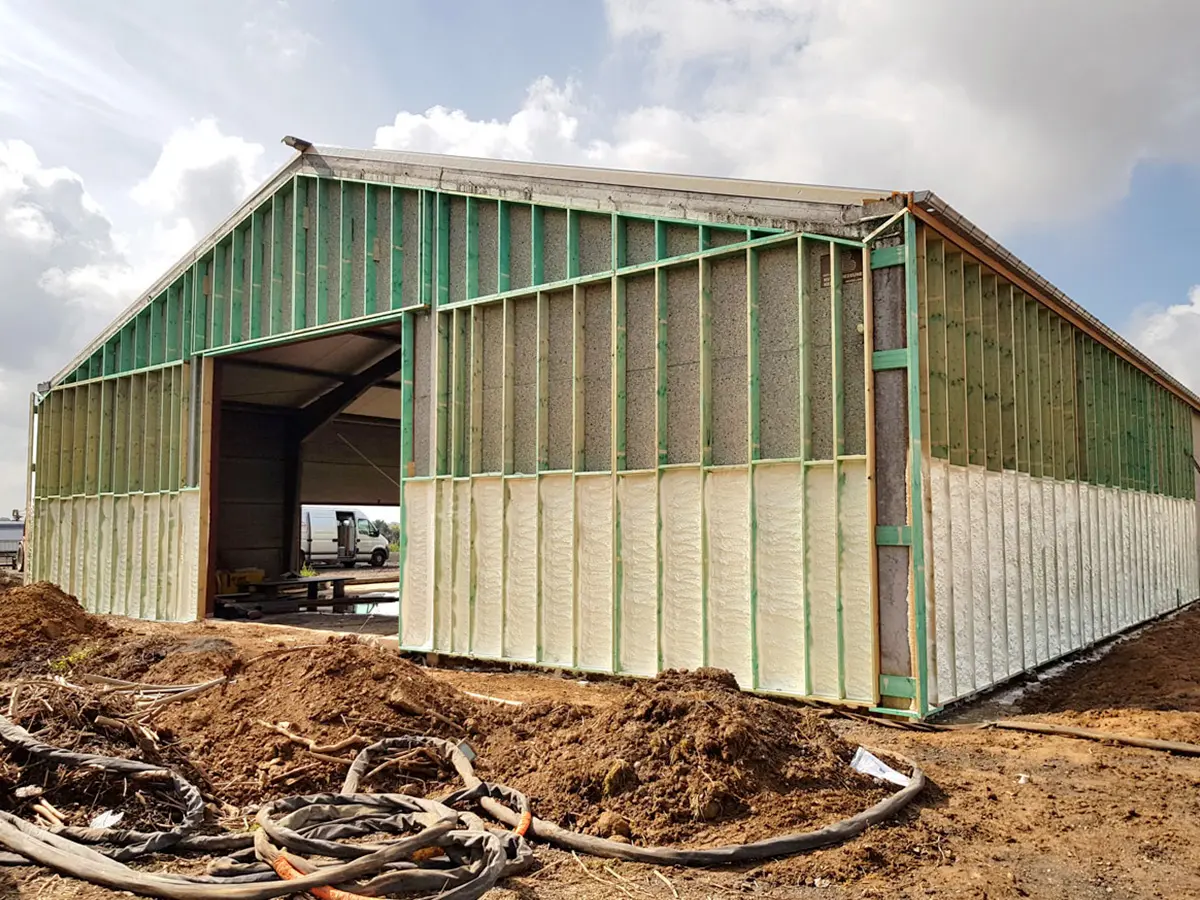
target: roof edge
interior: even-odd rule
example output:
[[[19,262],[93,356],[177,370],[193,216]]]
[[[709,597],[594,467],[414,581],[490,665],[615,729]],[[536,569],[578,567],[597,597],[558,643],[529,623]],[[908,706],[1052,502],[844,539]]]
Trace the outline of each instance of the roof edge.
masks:
[[[909,194],[909,207],[919,218],[934,217],[969,242],[985,250],[997,262],[1036,289],[1035,294],[1041,293],[1043,302],[1052,307],[1057,306],[1086,330],[1091,332],[1113,351],[1161,383],[1186,402],[1190,404],[1195,412],[1200,413],[1200,397],[1113,329],[1072,299],[1064,292],[1034,270],[932,191],[924,190]]]

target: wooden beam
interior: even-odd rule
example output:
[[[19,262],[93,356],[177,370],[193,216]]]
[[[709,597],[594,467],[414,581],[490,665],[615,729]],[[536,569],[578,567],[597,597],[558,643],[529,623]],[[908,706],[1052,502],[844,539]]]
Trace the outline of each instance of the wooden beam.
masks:
[[[400,348],[343,381],[340,385],[304,407],[300,414],[295,437],[298,441],[306,440],[322,425],[341,412],[369,388],[400,371],[403,363],[403,348]]]

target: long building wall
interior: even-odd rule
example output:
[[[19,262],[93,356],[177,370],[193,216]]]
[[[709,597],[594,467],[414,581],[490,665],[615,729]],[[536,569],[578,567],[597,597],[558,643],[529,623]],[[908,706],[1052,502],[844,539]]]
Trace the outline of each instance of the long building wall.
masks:
[[[1192,412],[1184,402],[967,253],[923,227],[917,247],[921,329],[921,405],[928,471],[925,505],[932,524],[926,533],[932,627],[931,702],[943,704],[1045,663],[1200,597]]]
[[[179,363],[146,372],[60,387],[47,395],[37,416],[35,492],[30,561],[32,577],[53,581],[80,598],[90,611],[178,621],[195,618],[200,542],[200,500],[191,426],[192,365]]]
[[[403,646],[641,675],[672,667],[721,666],[734,671],[743,687],[871,703],[878,698],[873,588],[873,542],[867,456],[867,347],[861,245],[792,235],[725,248],[706,246],[702,230],[679,225],[645,230],[614,250],[605,229],[579,246],[619,271],[632,263],[640,269],[553,291],[413,317],[411,475],[404,480]]]

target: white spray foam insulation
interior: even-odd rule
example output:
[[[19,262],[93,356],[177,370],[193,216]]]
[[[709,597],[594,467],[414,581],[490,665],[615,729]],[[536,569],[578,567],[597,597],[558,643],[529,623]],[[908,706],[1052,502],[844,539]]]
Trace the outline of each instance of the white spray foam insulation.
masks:
[[[98,545],[99,558],[95,561],[100,569],[100,576],[101,595],[98,599],[99,609],[105,614],[112,613],[114,568],[113,561],[114,552],[113,509],[115,498],[110,495],[100,497],[98,525],[100,529]],[[172,558],[177,555],[173,553]]]
[[[618,503],[621,541],[620,556],[622,563],[620,649],[620,671],[639,675],[651,675],[657,672],[658,594],[657,535],[657,475],[653,473],[620,476],[618,483]]]
[[[1034,652],[1032,659],[1034,663],[1045,662],[1048,658],[1048,632],[1047,613],[1048,605],[1046,567],[1046,544],[1048,537],[1045,532],[1044,501],[1044,484],[1041,478],[1030,478],[1031,492],[1030,524],[1032,552]]]
[[[184,491],[180,493],[180,508],[183,525],[179,564],[181,576],[181,589],[174,608],[170,617],[172,621],[191,621],[198,617],[198,601],[200,542],[201,536],[199,528],[201,492],[197,491]]]
[[[432,601],[434,612],[435,646],[439,649],[450,650],[454,644],[453,589],[455,522],[452,515],[455,501],[455,484],[450,478],[437,479],[433,517],[435,530],[434,567],[434,577],[432,581]]]
[[[1022,670],[1024,652],[1022,602],[1023,592],[1020,579],[1018,501],[1019,479],[1017,473],[1012,471],[1004,471],[999,474],[1001,490],[1001,530],[1001,548],[1003,555],[1003,578],[1007,623],[1007,662],[1009,674]]]
[[[579,610],[579,663],[583,668],[612,670],[612,601],[613,597],[612,544],[612,478],[607,475],[576,476],[576,534]]]
[[[147,618],[157,618],[158,611],[157,606],[161,572],[160,561],[161,543],[158,538],[162,533],[160,525],[159,495],[147,495],[144,499],[144,519],[146,535],[145,552],[145,581],[143,595],[142,615]]]
[[[471,642],[472,545],[471,523],[472,519],[471,498],[471,486],[469,480],[454,480],[453,485],[453,510],[452,514],[454,547],[452,581],[452,648],[456,653],[473,653]]]
[[[432,591],[433,559],[433,538],[437,524],[433,515],[437,486],[434,481],[409,481],[404,484],[406,551],[401,581],[402,588],[401,601],[402,646],[414,649],[423,649],[432,645],[433,596]]]
[[[756,564],[758,599],[757,631],[760,687],[766,690],[804,694],[807,646],[805,642],[803,559],[803,473],[801,464],[756,465],[754,472],[757,519]]]
[[[475,571],[475,588],[474,609],[475,623],[473,653],[488,657],[500,657],[502,653],[502,641],[504,610],[504,483],[500,477],[474,478],[472,482],[473,520],[472,534]]]
[[[952,550],[952,572],[955,615],[955,649],[954,660],[958,692],[970,692],[976,688],[974,602],[972,578],[971,529],[969,472],[962,466],[949,466],[948,482],[950,496],[949,511],[950,538]]]
[[[974,677],[977,685],[988,684],[994,680],[992,663],[993,643],[992,601],[990,573],[990,544],[988,531],[989,519],[988,507],[989,495],[986,469],[970,465],[966,470],[970,512],[969,529],[970,577],[974,651]],[[994,630],[1001,631],[997,623]]]
[[[870,502],[866,461],[843,461],[842,466],[843,483],[839,506],[841,537],[841,557],[840,588],[842,597],[845,687],[847,698],[873,703],[877,697],[877,680],[875,663],[877,636],[872,606],[871,559],[874,547],[869,506]]]
[[[751,585],[750,570],[751,536],[749,520],[749,478],[747,469],[710,471],[705,480],[707,544],[707,573],[709,665],[731,671],[744,689],[753,686],[750,601]]]
[[[1064,485],[1065,499],[1063,510],[1065,521],[1062,528],[1065,543],[1066,577],[1066,588],[1070,618],[1069,642],[1071,647],[1082,646],[1085,641],[1083,623],[1083,605],[1081,601],[1080,518],[1080,492],[1077,484]]]
[[[145,616],[146,560],[145,495],[131,495],[131,525],[132,543],[130,563],[130,594],[128,604],[129,615],[140,617]],[[77,590],[72,587],[72,594]]]
[[[507,551],[505,597],[506,611],[504,629],[504,657],[535,662],[537,654],[538,577],[538,487],[536,479],[523,479],[510,479],[506,481],[507,499],[504,527],[507,537]]]
[[[86,568],[87,547],[86,542],[86,514],[81,498],[73,498],[71,502],[72,534],[72,565],[70,573],[70,587],[68,592],[75,596],[81,596],[85,591],[84,577]]]
[[[1084,643],[1090,643],[1095,640],[1095,595],[1094,591],[1091,543],[1092,524],[1091,517],[1091,500],[1090,485],[1080,484],[1078,488],[1078,508],[1079,530],[1078,542],[1079,568],[1078,574],[1080,617],[1080,633]]]
[[[938,652],[939,696],[949,699],[959,695],[955,662],[955,606],[954,602],[952,545],[950,539],[949,488],[949,465],[945,460],[930,459],[928,464],[931,486],[932,519],[930,528],[932,552],[929,557],[935,605],[935,628]]]
[[[1010,674],[1008,654],[1008,623],[1004,531],[1003,484],[1001,472],[982,471],[986,493],[986,519],[985,530],[988,591],[990,603],[990,656],[992,680],[998,680]]]
[[[701,512],[702,473],[698,468],[668,470],[661,473],[659,502],[663,593],[663,664],[665,668],[693,668],[703,665],[702,601]]]
[[[935,706],[940,705],[944,691],[942,679],[939,633],[939,615],[938,602],[934,590],[934,528],[931,519],[927,519],[923,531],[925,558],[926,562],[925,569],[926,607],[927,629],[926,629],[928,696],[930,704]],[[932,485],[930,479],[925,478],[925,509],[932,509]],[[930,471],[929,458],[925,458],[926,470]]]
[[[812,689],[815,696],[837,697],[839,692],[839,658],[837,622],[837,558],[838,540],[836,510],[837,483],[833,466],[814,466],[807,469],[805,502],[807,513],[806,544],[812,656],[811,661]]]
[[[96,562],[95,546],[98,542],[99,530],[99,497],[89,497],[83,500],[84,508],[84,532],[88,551],[84,559],[84,591],[81,597],[87,610],[99,613],[102,609],[100,593],[99,571]]]
[[[540,477],[541,525],[542,529],[540,550],[542,558],[541,573],[543,662],[572,666],[574,650],[574,562],[575,549],[573,481],[571,474]]]
[[[1042,497],[1044,577],[1045,591],[1046,659],[1054,659],[1062,653],[1061,627],[1065,622],[1062,609],[1062,597],[1058,587],[1059,575],[1059,542],[1061,538],[1057,522],[1060,484],[1046,477],[1041,481]]]

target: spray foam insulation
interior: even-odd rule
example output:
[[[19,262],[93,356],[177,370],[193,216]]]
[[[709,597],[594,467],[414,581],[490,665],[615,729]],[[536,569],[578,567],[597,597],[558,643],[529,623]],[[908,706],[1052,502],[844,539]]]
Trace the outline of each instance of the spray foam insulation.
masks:
[[[628,279],[625,284],[626,318],[626,466],[632,470],[653,468],[657,463],[657,313],[655,291],[655,276],[651,274]]]
[[[317,324],[318,267],[318,250],[321,239],[318,224],[318,182],[309,182],[306,194],[307,214],[307,226],[303,231],[305,246],[305,301],[306,321],[309,327]],[[232,243],[230,245],[229,266],[232,272]],[[235,231],[233,241],[239,240]]]
[[[580,268],[579,275],[607,272],[612,269],[612,216],[586,213],[579,213],[578,218]]]
[[[804,519],[803,470],[799,463],[758,464],[754,469],[757,530],[755,547],[758,601],[757,629],[759,653],[759,686],[764,689],[801,694],[806,692],[805,673],[808,650],[805,639],[803,572],[805,566],[803,550]]]
[[[414,318],[414,343],[413,436],[413,476],[427,476],[431,474],[431,434],[432,410],[431,389],[434,376],[432,352],[432,332],[437,326],[437,315],[421,314]]]
[[[805,531],[807,590],[809,601],[810,646],[814,649],[811,660],[812,688],[815,696],[837,697],[839,686],[839,659],[840,653],[837,616],[837,562],[838,558],[837,487],[833,465],[810,467],[806,471],[806,527]]]
[[[241,334],[243,339],[249,338],[250,334],[251,309],[253,304],[252,283],[252,257],[254,244],[252,227],[246,227],[240,236],[235,233],[234,239],[242,241],[241,259],[242,263],[242,276],[241,280],[242,288],[240,293],[241,307]]]
[[[537,654],[538,558],[538,484],[535,478],[506,479],[507,500],[504,529],[507,536],[505,580],[504,658],[532,661],[536,661]]]
[[[762,459],[801,457],[799,338],[799,299],[797,283],[797,254],[793,246],[766,249],[758,253],[759,293],[758,307],[760,391],[760,452]]]
[[[512,300],[513,342],[513,466],[516,473],[534,473],[537,467],[538,359],[537,305],[535,298]]]
[[[436,645],[439,649],[455,649],[453,594],[455,552],[454,540],[456,523],[453,516],[456,493],[455,482],[449,479],[436,480],[436,506],[434,511],[435,529],[435,576],[433,580],[433,596]]]
[[[513,289],[531,286],[531,262],[532,208],[527,204],[511,203],[508,205],[509,225],[510,255],[509,263],[510,271],[510,287]]]
[[[870,556],[873,552],[873,537],[869,512],[869,495],[866,460],[842,462],[838,520],[840,556],[840,573],[839,584],[843,623],[845,691],[848,698],[869,701],[875,700],[874,666],[876,639],[876,628],[873,615]]]
[[[668,223],[666,227],[666,245],[668,258],[695,253],[699,251],[699,226],[676,223]]]
[[[666,280],[667,298],[667,460],[671,464],[700,462],[699,274],[697,266],[690,264],[669,268]]]
[[[877,524],[905,526],[908,522],[908,484],[907,461],[909,447],[908,428],[908,388],[907,373],[903,370],[883,370],[875,373],[874,382],[875,398],[874,415]]]
[[[466,299],[465,273],[466,247],[466,197],[449,196],[443,199],[449,206],[448,262],[449,278],[449,298],[451,302]],[[438,270],[444,272],[446,268],[439,260]]]
[[[607,283],[587,285],[583,292],[584,318],[584,469],[591,471],[611,470],[611,410],[612,372],[611,285]]]
[[[708,664],[731,671],[743,687],[753,687],[753,678],[750,639],[752,627],[749,604],[751,592],[750,560],[751,552],[749,475],[746,469],[708,472],[705,478],[705,498],[708,559],[707,581],[709,652]]]
[[[829,247],[827,243],[804,240],[803,244],[805,281],[804,304],[807,323],[805,345],[805,354],[807,365],[806,381],[809,409],[809,431],[811,443],[811,459],[832,459],[834,455],[833,428],[832,349],[830,295],[830,287],[822,275],[822,265],[828,265]]]
[[[467,480],[456,480],[451,483],[453,487],[451,518],[453,525],[452,590],[451,612],[453,625],[451,650],[466,654],[474,651],[471,644],[472,592],[472,533],[471,482]]]
[[[543,232],[544,248],[543,253],[544,283],[550,283],[567,279],[568,219],[567,210],[557,209],[546,209],[543,214]]]
[[[637,219],[623,219],[625,234],[626,265],[638,265],[654,261],[656,257],[655,223],[649,220]]]
[[[393,306],[392,287],[392,266],[393,228],[399,230],[400,224],[392,222],[392,191],[388,188],[378,188],[373,190],[373,209],[371,213],[376,217],[376,246],[368,251],[368,264],[373,263],[376,275],[376,307],[380,312]]]
[[[549,340],[548,379],[549,402],[546,412],[548,417],[547,432],[549,466],[550,470],[568,470],[573,468],[572,450],[573,414],[573,296],[571,290],[552,292],[548,297]]]
[[[477,296],[486,296],[498,292],[498,205],[496,201],[479,199],[474,201],[477,226]]]
[[[612,638],[613,554],[612,479],[604,475],[579,475],[575,481],[577,545],[576,567],[578,572],[579,634],[579,664],[585,668],[612,670]]]
[[[662,625],[663,668],[695,668],[703,665],[703,614],[701,532],[702,474],[699,468],[670,470],[661,472],[659,503],[661,547],[663,620]]]
[[[574,605],[575,540],[573,475],[545,475],[539,478],[541,511],[541,537],[540,541],[542,614],[541,629],[544,662],[569,666],[574,664],[574,636],[575,628]]]
[[[841,368],[843,392],[844,450],[846,454],[862,455],[866,452],[865,352],[862,255],[859,250],[836,245],[843,278],[841,311],[842,323],[842,364]]]
[[[620,671],[637,675],[652,675],[657,672],[658,596],[657,548],[658,544],[657,477],[653,472],[619,476],[618,485],[618,502],[621,544],[619,553],[622,565],[620,655]]]
[[[402,645],[409,647],[424,647],[430,644],[433,630],[431,622],[435,542],[431,539],[435,533],[434,500],[437,484],[433,481],[407,482],[404,493],[407,545],[401,581],[403,588],[401,599]]]
[[[747,279],[745,254],[715,259],[710,266],[710,328],[712,461],[714,465],[743,464],[748,460],[748,400]]]
[[[417,304],[420,298],[420,272],[421,194],[416,191],[396,189],[401,195],[401,233],[393,236],[394,241],[397,236],[402,247],[402,305],[407,307]]]
[[[494,302],[476,310],[476,315],[481,315],[483,344],[482,351],[482,426],[481,471],[491,473],[501,472],[503,468],[504,397],[504,304]]]
[[[369,259],[373,262],[375,255],[374,247],[368,249],[366,240],[367,232],[366,185],[347,183],[348,191],[346,196],[350,211],[350,311],[355,317],[365,315],[366,275],[366,266]]]
[[[497,657],[502,656],[502,633],[504,594],[504,499],[505,489],[503,480],[498,477],[472,478],[472,546],[467,550],[472,554],[474,563],[474,635],[473,652],[482,656]]]

